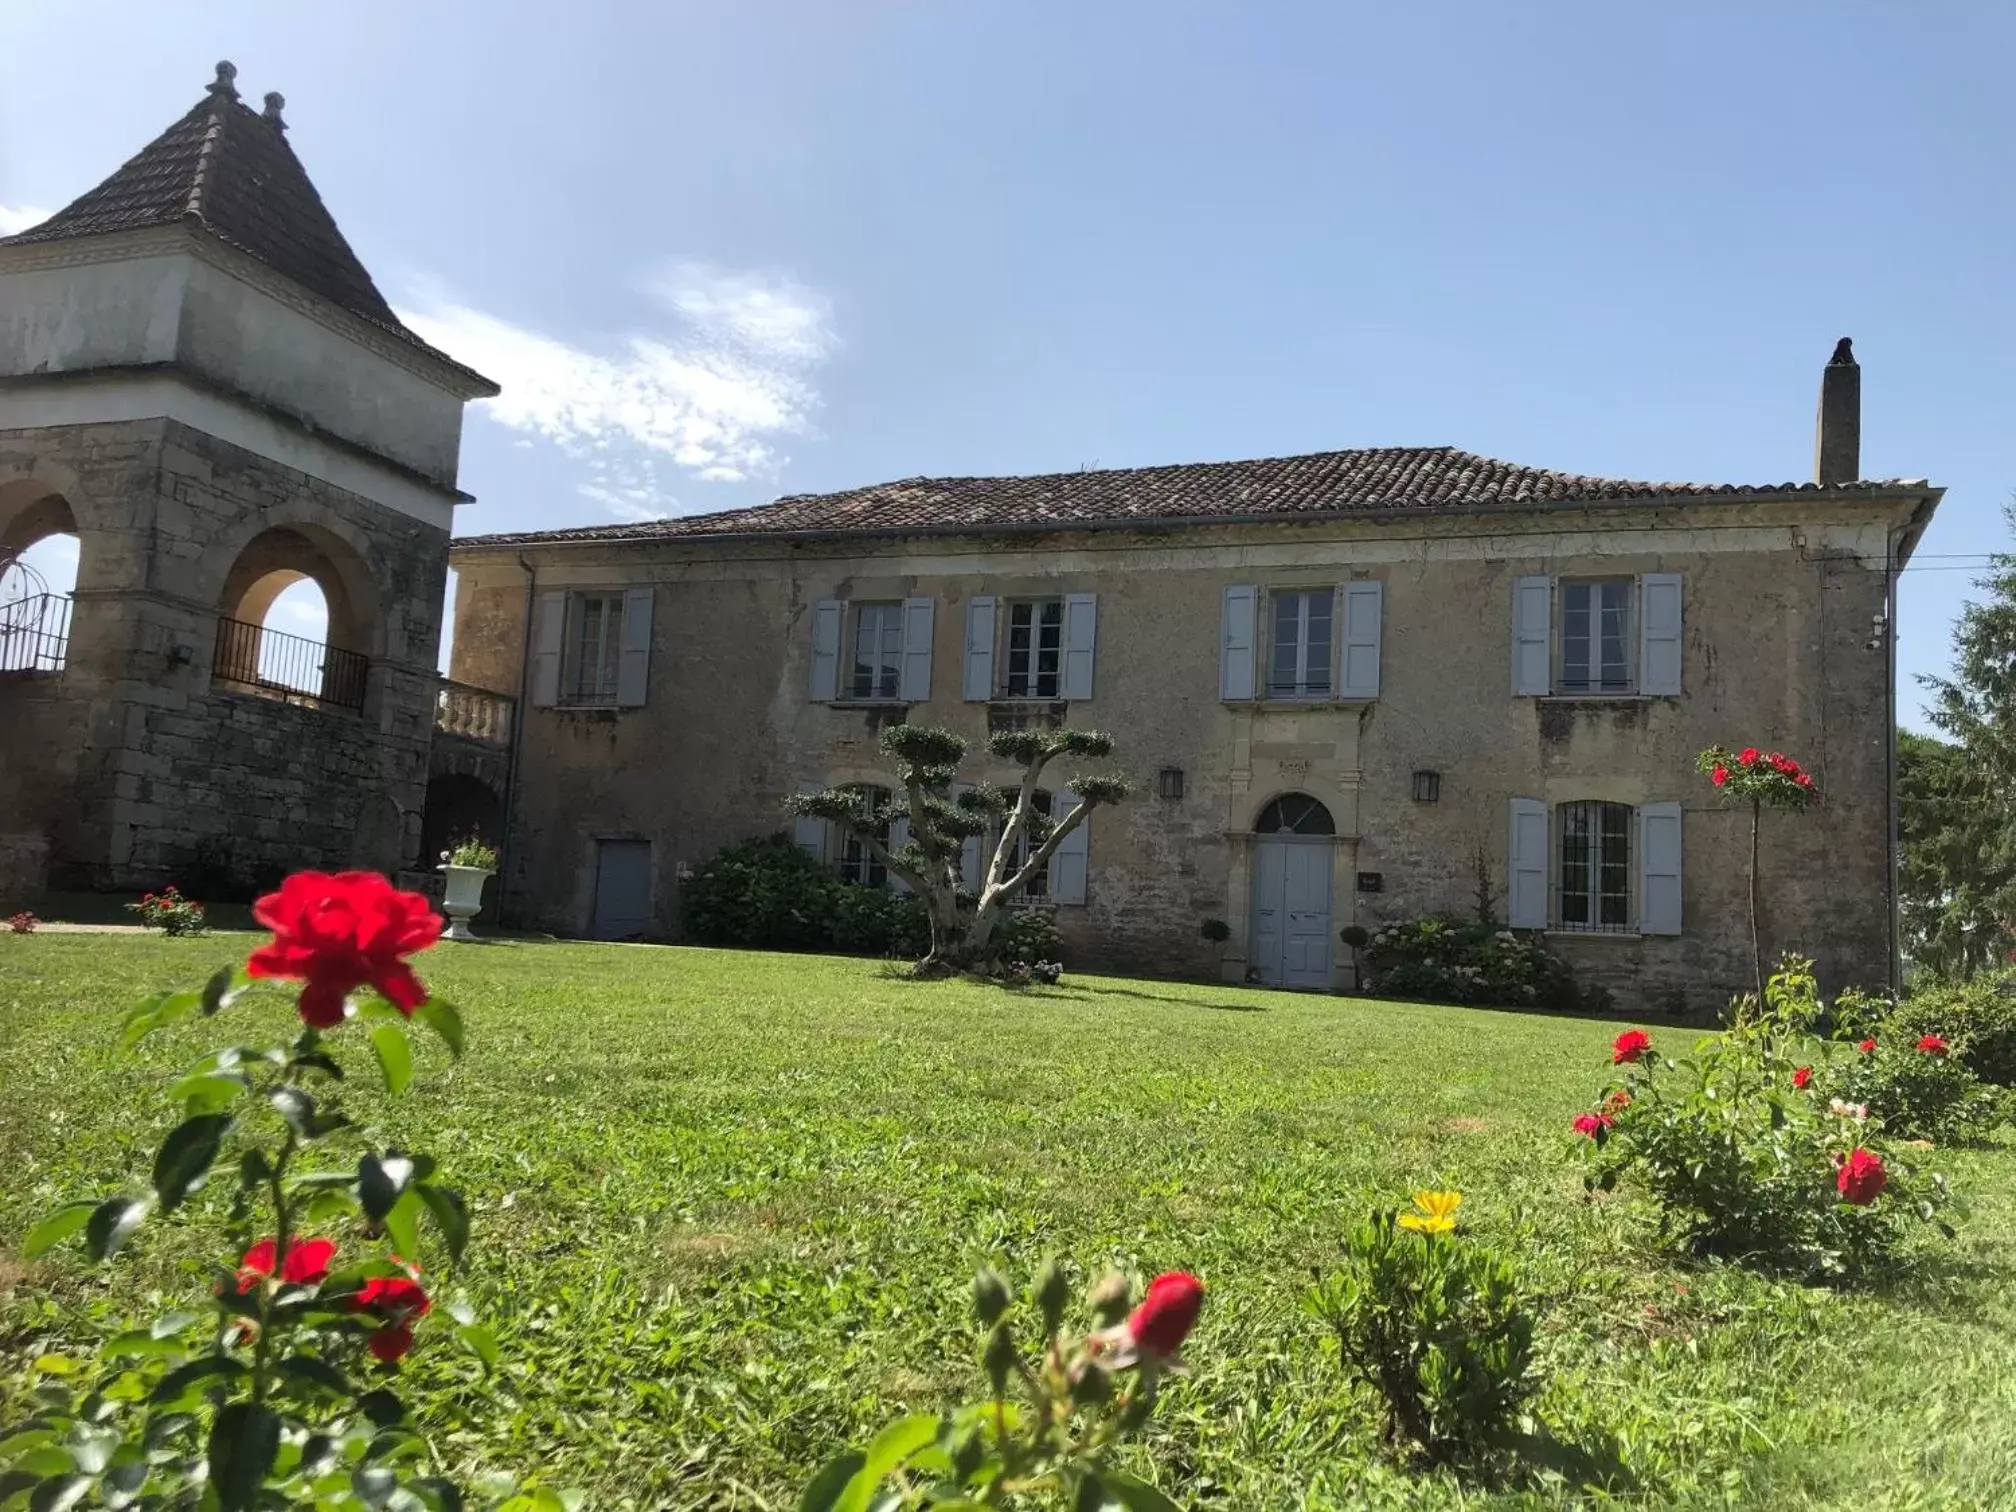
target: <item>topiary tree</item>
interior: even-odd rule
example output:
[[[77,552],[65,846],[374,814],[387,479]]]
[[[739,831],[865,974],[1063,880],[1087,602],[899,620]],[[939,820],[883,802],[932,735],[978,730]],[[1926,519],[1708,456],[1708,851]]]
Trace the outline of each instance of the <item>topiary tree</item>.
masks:
[[[1020,764],[1021,778],[1012,792],[983,782],[956,788],[968,742],[948,730],[906,725],[885,728],[879,741],[904,790],[887,804],[873,804],[857,789],[832,789],[790,797],[785,805],[793,814],[830,820],[855,836],[892,873],[923,898],[931,920],[931,948],[916,967],[918,975],[991,971],[997,956],[996,932],[1005,911],[1095,807],[1125,799],[1130,789],[1124,777],[1075,773],[1067,780],[1078,801],[1062,817],[1047,817],[1035,807],[1046,770],[1060,757],[1103,758],[1111,754],[1112,738],[1104,733],[1066,729],[998,732],[987,747],[998,760]],[[968,888],[963,863],[968,841],[978,841],[981,857],[977,886]],[[990,850],[986,838],[998,827]]]
[[[1737,752],[1713,745],[1698,755],[1697,768],[1708,775],[1716,792],[1726,800],[1748,804],[1751,811],[1748,892],[1749,915],[1756,996],[1760,1003],[1766,999],[1758,905],[1759,841],[1763,806],[1799,812],[1819,801],[1820,794],[1812,778],[1795,759],[1777,751],[1765,753],[1752,746]]]

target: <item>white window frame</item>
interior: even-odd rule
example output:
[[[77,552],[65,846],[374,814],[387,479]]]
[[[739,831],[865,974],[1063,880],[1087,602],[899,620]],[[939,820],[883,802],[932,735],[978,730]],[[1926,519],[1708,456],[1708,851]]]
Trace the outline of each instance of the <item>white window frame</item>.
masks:
[[[1007,701],[1058,702],[1063,700],[1065,645],[1066,599],[1063,595],[1008,599],[1000,607],[1000,680],[997,696]],[[1055,608],[1055,631],[1054,663],[1050,676],[1054,687],[1047,693],[1041,691],[1042,613],[1046,608]],[[1027,651],[1026,689],[1015,692],[1015,651],[1013,646],[1016,616],[1022,612],[1028,613],[1031,641]]]
[[[1570,697],[1635,697],[1640,691],[1640,589],[1638,577],[1626,575],[1569,575],[1556,580],[1552,610],[1551,683],[1556,695]],[[1615,585],[1624,589],[1622,640],[1624,674],[1621,683],[1609,684],[1601,680],[1601,589]],[[1584,589],[1591,593],[1588,677],[1580,684],[1569,683],[1567,657],[1567,627],[1570,593]]]
[[[1549,826],[1550,929],[1567,934],[1635,935],[1640,933],[1638,880],[1640,815],[1638,806],[1601,799],[1556,802]],[[1589,854],[1580,864],[1586,871],[1584,885],[1576,895],[1598,917],[1572,921],[1566,917],[1571,894],[1566,883],[1570,860],[1569,832],[1571,825],[1585,816],[1594,826],[1588,836]],[[1600,917],[1605,899],[1621,896],[1602,888],[1602,871],[1614,866],[1623,872],[1622,919],[1607,921]],[[1611,843],[1622,844],[1621,858],[1605,855],[1601,821],[1609,812],[1622,815],[1621,835],[1610,836]]]
[[[901,703],[906,640],[905,625],[906,604],[900,600],[871,600],[852,603],[848,626],[846,671],[840,696],[850,702]],[[863,619],[871,613],[877,620],[875,632],[883,644],[874,648],[868,691],[863,691],[860,675],[863,670]],[[886,680],[888,692],[879,690]]]
[[[887,890],[892,880],[886,866],[872,852],[860,836],[839,822],[830,822],[825,858],[844,882]],[[857,792],[866,797],[879,794],[882,805],[886,807],[894,802],[894,789],[872,783],[850,783],[842,785],[842,791]]]
[[[1036,871],[1014,901],[1018,903],[1047,904],[1050,900],[1050,871],[1054,856]],[[1008,875],[1012,875],[1026,863],[1032,851],[1040,847],[1041,842],[1032,843],[1030,831],[1026,824],[1017,838],[1017,844],[1009,860]],[[1052,791],[1039,789],[1032,794],[1032,811],[1047,820],[1057,817],[1055,795]]]
[[[1332,585],[1324,586],[1269,588],[1263,601],[1264,656],[1260,670],[1261,696],[1268,701],[1294,702],[1327,701],[1337,697],[1337,663],[1339,647],[1338,590]],[[1279,604],[1290,596],[1301,601],[1296,620],[1294,687],[1286,691],[1277,688],[1275,676]],[[1321,668],[1324,684],[1320,689],[1309,688],[1312,673],[1310,633],[1313,607],[1322,604],[1328,620],[1328,644]]]
[[[568,707],[613,707],[617,705],[623,650],[622,630],[625,613],[625,590],[614,589],[605,591],[576,591],[568,593],[565,608],[565,631],[556,704]],[[602,607],[592,649],[588,643],[587,625],[590,603]]]

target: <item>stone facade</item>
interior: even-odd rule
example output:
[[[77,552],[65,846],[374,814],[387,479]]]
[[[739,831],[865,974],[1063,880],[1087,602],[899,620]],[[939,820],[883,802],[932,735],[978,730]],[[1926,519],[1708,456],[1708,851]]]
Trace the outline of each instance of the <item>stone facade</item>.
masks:
[[[81,544],[66,666],[60,675],[0,679],[0,784],[11,831],[49,834],[52,882],[61,887],[128,887],[196,877],[239,892],[292,867],[363,865],[391,871],[416,855],[434,719],[435,671],[447,551],[446,532],[172,420],[0,431],[0,528],[51,498],[60,499]],[[362,709],[268,696],[214,678],[219,619],[239,564],[276,539],[296,551],[259,565],[325,579],[334,643],[370,661]]]
[[[789,827],[780,805],[795,788],[890,779],[875,748],[879,726],[903,715],[985,741],[990,704],[961,697],[969,603],[1096,593],[1096,657],[1090,697],[1069,703],[1068,722],[1114,733],[1118,766],[1142,779],[1139,797],[1091,819],[1085,901],[1059,908],[1059,925],[1079,966],[1243,979],[1253,939],[1255,816],[1281,793],[1313,795],[1333,816],[1329,986],[1348,987],[1353,964],[1335,931],[1441,911],[1507,910],[1513,801],[1680,805],[1682,895],[1677,934],[1548,932],[1550,944],[1626,1004],[1678,1015],[1709,1013],[1750,975],[1744,872],[1748,816],[1719,806],[1692,761],[1706,744],[1753,742],[1798,753],[1827,792],[1827,808],[1810,818],[1766,816],[1766,945],[1812,952],[1829,984],[1886,982],[1891,970],[1890,656],[1876,622],[1888,613],[1893,567],[1936,490],[1850,491],[1369,521],[1198,523],[1180,529],[921,539],[566,541],[457,545],[456,677],[517,690],[539,649],[527,646],[527,607],[553,594],[652,592],[648,679],[641,707],[527,707],[506,859],[509,905],[525,922],[576,935],[593,926],[598,840],[651,842],[653,934],[676,937],[679,874],[731,841]],[[1684,614],[1677,695],[1608,697],[1517,696],[1511,675],[1515,585],[1534,574],[1622,578],[1678,573]],[[1269,591],[1376,580],[1383,602],[1376,697],[1303,701],[1221,697],[1221,601],[1234,583]],[[897,708],[811,698],[812,615],[819,604],[921,600],[934,604],[928,696]],[[1222,955],[1198,934],[1208,916],[1233,926]],[[1438,774],[1436,802],[1415,800],[1414,773]],[[1181,771],[1182,797],[1157,796],[1161,770]]]

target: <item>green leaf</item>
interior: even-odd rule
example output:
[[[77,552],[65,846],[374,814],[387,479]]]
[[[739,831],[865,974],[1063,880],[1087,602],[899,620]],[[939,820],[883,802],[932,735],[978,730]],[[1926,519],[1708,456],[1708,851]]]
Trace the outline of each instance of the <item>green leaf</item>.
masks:
[[[269,1102],[296,1134],[304,1138],[312,1137],[307,1133],[316,1115],[316,1107],[313,1099],[300,1089],[290,1086],[280,1086],[268,1093]]]
[[[499,1355],[498,1346],[493,1331],[486,1326],[472,1323],[459,1326],[456,1331],[457,1339],[481,1360],[487,1369],[497,1369]]]
[[[436,1477],[427,1477],[410,1482],[407,1488],[422,1500],[430,1512],[463,1512],[464,1502],[460,1489],[448,1480]]]
[[[359,1159],[357,1182],[361,1206],[367,1218],[373,1221],[383,1221],[411,1183],[414,1171],[414,1162],[395,1151],[388,1151],[384,1158],[368,1152]]]
[[[55,1475],[42,1481],[27,1500],[28,1512],[65,1512],[78,1505],[91,1488],[94,1477],[82,1474]]]
[[[399,1096],[412,1081],[413,1065],[409,1041],[403,1024],[386,1021],[371,1028],[369,1036],[388,1094]]]
[[[416,1262],[418,1258],[418,1222],[421,1211],[421,1202],[413,1189],[405,1190],[385,1214],[383,1220],[395,1254],[405,1261]]]
[[[189,1118],[170,1132],[158,1152],[153,1169],[153,1184],[163,1211],[172,1212],[207,1174],[217,1155],[223,1139],[234,1121],[230,1114],[212,1113]]]
[[[342,1398],[348,1398],[352,1391],[351,1383],[343,1373],[319,1358],[306,1355],[294,1355],[281,1360],[278,1365],[280,1371],[302,1384],[326,1391]]]
[[[133,1358],[143,1359],[176,1357],[185,1353],[184,1346],[177,1340],[157,1337],[144,1330],[131,1330],[115,1335],[101,1346],[101,1354],[108,1359]]]
[[[118,1429],[80,1423],[73,1426],[67,1438],[67,1446],[77,1469],[93,1477],[103,1471],[122,1442],[122,1435]]]
[[[415,1189],[424,1203],[454,1262],[460,1264],[469,1234],[469,1221],[465,1202],[460,1193],[454,1189],[426,1182]]]
[[[848,1450],[826,1463],[807,1485],[797,1504],[797,1512],[833,1512],[850,1483],[866,1463],[867,1456],[859,1450]]]
[[[1099,1473],[1101,1482],[1111,1499],[1132,1512],[1181,1512],[1180,1508],[1159,1490],[1135,1477],[1120,1471],[1102,1468]]]
[[[178,1336],[198,1322],[203,1321],[210,1314],[194,1309],[178,1309],[155,1319],[149,1326],[148,1332],[156,1339],[167,1339]]]
[[[86,1244],[92,1258],[102,1261],[108,1259],[120,1250],[147,1215],[151,1204],[150,1200],[120,1197],[101,1202],[90,1214],[85,1226]]]
[[[883,1481],[914,1453],[937,1440],[942,1427],[940,1418],[931,1414],[916,1414],[897,1419],[884,1427],[870,1443],[862,1463],[832,1504],[835,1512],[869,1512],[874,1494]]]
[[[168,1097],[182,1103],[186,1116],[215,1113],[227,1108],[250,1088],[250,1078],[241,1072],[202,1072],[185,1076],[169,1088]]]
[[[430,998],[415,1011],[414,1017],[442,1040],[452,1057],[459,1060],[464,1052],[465,1039],[463,1023],[459,1010],[454,1005],[443,1000]]]
[[[369,1392],[358,1399],[358,1407],[374,1425],[380,1428],[389,1428],[399,1423],[405,1415],[405,1409],[400,1399],[390,1390],[381,1388]]]
[[[156,994],[137,1005],[124,1016],[121,1027],[122,1041],[125,1048],[131,1049],[149,1034],[196,1011],[201,1007],[202,999],[200,993],[189,991]]]
[[[158,1406],[180,1401],[191,1389],[214,1377],[235,1379],[247,1373],[244,1365],[225,1356],[212,1354],[203,1356],[171,1371],[155,1384],[149,1395],[149,1401]]]
[[[278,1452],[281,1424],[278,1414],[262,1403],[233,1402],[219,1410],[208,1439],[207,1454],[211,1484],[222,1512],[244,1512],[253,1505]]]
[[[22,1243],[20,1252],[23,1260],[32,1260],[84,1229],[99,1204],[91,1201],[80,1201],[66,1204],[31,1230]]]
[[[224,1007],[228,1006],[249,983],[249,979],[243,975],[241,968],[228,966],[220,968],[209,978],[201,992],[199,1006],[203,1017],[213,1016]]]

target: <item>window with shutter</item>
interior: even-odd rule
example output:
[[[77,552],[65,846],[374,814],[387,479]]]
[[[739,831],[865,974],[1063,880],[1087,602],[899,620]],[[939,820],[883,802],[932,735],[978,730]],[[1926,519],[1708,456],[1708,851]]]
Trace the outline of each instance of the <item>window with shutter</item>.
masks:
[[[1007,608],[1002,696],[1012,699],[1058,699],[1061,695],[1065,603],[1062,599],[1012,601]]]
[[[1596,801],[1565,802],[1557,807],[1557,877],[1555,927],[1569,932],[1628,933],[1635,930],[1632,894],[1632,852],[1635,815],[1630,805]]]
[[[617,704],[626,600],[624,593],[571,593],[567,608],[567,631],[562,653],[558,702],[563,705],[581,707],[611,706]]]
[[[898,602],[864,603],[854,605],[852,653],[846,680],[847,697],[859,700],[895,700],[899,696],[903,667],[904,639],[904,606]]]
[[[1334,588],[1302,590],[1275,590],[1268,593],[1270,632],[1266,697],[1280,699],[1327,698],[1332,690]]]

